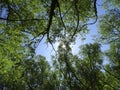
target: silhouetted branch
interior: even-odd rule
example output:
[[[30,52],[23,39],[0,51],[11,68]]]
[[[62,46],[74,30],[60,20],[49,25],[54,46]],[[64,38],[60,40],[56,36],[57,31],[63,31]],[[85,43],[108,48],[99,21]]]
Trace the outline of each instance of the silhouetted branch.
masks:
[[[39,39],[38,44],[36,47],[37,48],[44,37],[44,35]]]
[[[94,0],[94,5],[95,17],[95,21],[90,23],[87,23],[83,25],[82,26],[80,30],[82,30],[85,26],[90,25],[92,25],[96,23],[98,18],[97,13],[97,8],[96,4],[97,0]],[[71,41],[75,35],[76,34],[78,29],[76,29],[71,37]]]
[[[65,29],[66,31],[66,27],[63,20],[63,17],[62,17],[60,5],[58,5],[59,10],[60,18],[62,22],[63,26]],[[65,34],[66,34],[66,33],[65,32]]]
[[[73,34],[71,38],[71,40],[72,40],[76,33],[77,33],[79,25],[79,11],[77,5],[78,1],[76,0],[75,1],[75,7],[77,15],[77,25]]]
[[[34,20],[35,21],[46,20],[48,19],[39,19],[35,18],[31,19],[9,19],[0,17],[1,20],[10,21],[33,21]]]
[[[52,20],[55,13],[54,12],[55,8],[58,7],[58,0],[52,0],[50,8],[49,18],[47,28],[46,29],[48,42],[50,43],[54,51],[56,52],[56,51],[49,36],[50,30],[50,28],[52,24]]]

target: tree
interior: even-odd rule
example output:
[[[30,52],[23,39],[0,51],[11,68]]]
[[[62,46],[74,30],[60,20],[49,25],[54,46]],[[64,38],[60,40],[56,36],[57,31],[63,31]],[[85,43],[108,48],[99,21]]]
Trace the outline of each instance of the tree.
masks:
[[[51,74],[50,69],[50,67],[48,63],[46,62],[45,57],[41,56],[37,56],[37,57],[32,58],[34,59],[29,60],[25,60],[25,61],[24,65],[25,69],[23,73],[23,76],[24,80],[23,78],[24,85],[23,89],[30,90],[39,90],[40,88],[44,90],[46,87],[50,88],[49,81],[50,83],[49,76]]]
[[[62,82],[61,82],[66,89],[68,88],[70,90],[87,89],[91,90],[96,89],[96,90],[103,89],[104,85],[106,85],[105,81],[104,80],[104,73],[100,70],[102,70],[102,60],[100,48],[100,45],[96,43],[94,44],[88,44],[83,46],[80,50],[81,51],[79,55],[79,57],[75,55],[72,54],[69,44],[64,44],[67,42],[63,41],[65,42],[60,43],[58,50],[58,57],[59,58],[55,59],[54,64],[56,67],[55,67],[61,74],[61,76],[57,78],[60,78],[64,81]],[[64,47],[62,46],[65,45]],[[79,58],[80,57],[82,58]]]
[[[29,2],[27,1],[21,1],[3,0],[0,5],[1,7],[1,16],[0,18],[2,21],[6,21],[7,23],[11,23],[11,25],[17,24],[23,30],[20,30],[21,32],[26,33],[33,36],[33,39],[31,40],[37,40],[47,35],[47,41],[50,42],[55,40],[55,37],[62,37],[66,34],[62,32],[66,32],[68,33],[67,35],[71,36],[70,39],[71,40],[73,39],[76,33],[82,31],[83,28],[86,28],[87,22],[89,19],[96,18],[97,20],[97,14],[96,1],[98,0],[91,1],[93,0],[76,1],[78,0],[68,1],[58,1],[50,0],[46,1],[40,0],[32,1],[30,0]],[[88,24],[93,24],[97,21],[95,19],[95,22]],[[6,15],[2,16],[4,13],[2,12],[7,12],[4,14]],[[66,5],[67,2],[67,7]],[[87,2],[87,7],[86,5]],[[22,13],[19,13],[20,12]]]
[[[89,44],[80,47],[80,51],[79,55],[73,55],[70,45],[75,41],[77,35],[84,36],[88,31],[88,26],[96,23],[98,19],[98,5],[99,5],[97,0],[37,0],[33,0],[35,1],[29,0],[1,0],[0,5],[0,65],[0,90],[6,89],[13,90],[40,90],[38,89],[45,90],[79,90],[77,89],[86,90],[115,90],[120,87],[119,68],[120,70],[119,53],[119,28],[120,30],[119,24],[120,16],[119,9],[120,5],[118,0],[110,1],[105,0],[102,7],[104,7],[107,12],[101,17],[99,21],[100,28],[100,40],[104,41],[110,45],[110,49],[107,51],[102,53],[100,49],[100,44],[97,43]],[[54,56],[53,60],[53,64],[52,68],[44,57],[40,55],[38,56],[35,55],[35,50],[36,48],[44,37],[46,37],[46,42],[51,44],[54,50],[53,43],[60,41],[60,44],[57,51],[55,51],[57,57]],[[109,62],[107,65],[103,65],[104,57],[108,58]],[[103,45],[103,42],[100,43]]]
[[[107,9],[107,13],[104,15],[102,17],[100,21],[100,26],[98,27],[100,27],[99,31],[101,36],[102,43],[108,44],[110,46],[109,50],[105,51],[104,53],[107,58],[109,61],[109,63],[107,65],[103,66],[103,68],[105,71],[106,82],[107,82],[110,84],[104,88],[108,89],[112,89],[110,90],[118,89],[120,86],[119,87],[120,82],[119,75],[120,75],[119,71],[120,67],[119,69],[120,66],[119,61],[119,43],[120,45],[119,40],[120,40],[119,35],[120,29],[119,31],[120,26],[119,28],[120,23],[119,22],[120,18],[119,7],[120,7],[118,2],[120,2],[116,0],[113,2],[114,1],[108,2],[106,2],[105,5],[110,5],[110,3],[112,7],[108,7]],[[110,82],[112,83],[109,83]]]
[[[62,37],[67,36],[67,37],[72,36],[67,40],[71,41],[75,37],[76,33],[82,31],[82,29],[86,29],[87,21],[89,21],[89,18],[93,18],[95,17],[97,18],[96,4],[96,0],[93,3],[92,0],[76,1],[78,0],[70,1],[63,1],[47,0],[49,1],[40,0],[30,1],[32,0],[27,1],[27,0],[23,1],[15,0],[17,1],[9,0],[1,0],[0,7],[0,42],[0,50],[3,52],[0,52],[0,61],[1,67],[0,74],[3,79],[1,81],[1,88],[5,88],[14,89],[18,88],[20,84],[22,84],[21,88],[24,88],[24,86],[27,86],[28,88],[35,88],[34,86],[34,82],[32,83],[33,87],[30,87],[28,83],[27,85],[25,82],[29,82],[31,86],[31,82],[26,80],[23,76],[22,78],[22,76],[25,70],[30,70],[29,72],[31,76],[29,80],[34,80],[31,78],[38,78],[36,77],[32,77],[31,69],[32,70],[36,73],[39,73],[33,69],[38,68],[39,68],[39,66],[30,68],[32,67],[29,66],[37,63],[33,60],[32,60],[35,55],[35,49],[44,36],[48,36],[47,37],[46,41],[50,43],[51,45],[56,39],[57,36],[57,40],[58,39]],[[25,62],[31,64],[26,66],[25,66]],[[66,8],[66,2],[68,6]],[[28,61],[29,58],[32,61]],[[24,80],[20,81],[20,78]],[[88,3],[87,5],[86,7],[86,3]],[[28,78],[27,76],[24,77]],[[93,22],[94,23],[97,21]]]

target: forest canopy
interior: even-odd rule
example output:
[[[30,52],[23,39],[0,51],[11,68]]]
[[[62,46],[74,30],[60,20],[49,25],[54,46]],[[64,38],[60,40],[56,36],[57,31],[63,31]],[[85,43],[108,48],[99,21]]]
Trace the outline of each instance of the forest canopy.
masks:
[[[120,0],[103,0],[105,1],[97,0],[33,0],[0,0],[0,90],[119,90],[120,88],[120,58],[119,60],[120,54],[120,19]],[[84,39],[88,39],[86,35],[90,34],[89,25],[96,25],[97,22],[97,27],[95,32],[98,32],[96,37],[94,37],[94,42],[89,43],[81,45],[78,49],[79,53],[75,55],[72,51],[72,47],[70,45],[74,43],[78,43],[80,42],[75,42],[77,37],[81,37],[80,40]],[[35,51],[41,42],[45,42],[46,44],[50,44],[55,53],[55,54],[51,56],[52,66],[48,61],[46,57],[41,55],[36,55]],[[105,50],[100,49],[106,44],[109,49]],[[54,45],[57,41],[59,44],[56,51]]]

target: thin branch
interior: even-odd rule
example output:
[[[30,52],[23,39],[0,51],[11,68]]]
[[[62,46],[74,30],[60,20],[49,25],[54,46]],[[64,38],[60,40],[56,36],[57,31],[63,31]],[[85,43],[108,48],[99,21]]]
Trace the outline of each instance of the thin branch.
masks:
[[[73,2],[72,4],[66,11],[63,15],[64,18],[65,16],[69,11],[73,5]]]
[[[66,28],[65,24],[63,20],[62,14],[61,13],[61,9],[58,1],[58,6],[59,10],[60,18],[62,22],[63,26],[65,29],[66,30]],[[66,32],[65,30],[65,33],[64,33],[66,37]]]
[[[36,47],[37,48],[42,40],[43,40],[44,36],[44,35],[39,39],[38,44]]]
[[[40,33],[35,37],[31,39],[31,41],[35,39],[41,35],[43,35],[43,37],[46,33],[47,32],[43,32],[41,33]]]
[[[97,13],[97,8],[96,4],[97,0],[94,0],[94,5],[95,17],[95,21],[90,23],[85,23],[87,24],[82,25],[81,30],[86,26],[88,25],[92,25],[96,23],[98,18]],[[76,34],[78,29],[76,29],[71,37],[71,41],[75,35]]]
[[[105,84],[103,85],[107,84],[109,86],[114,90],[116,90],[116,88],[112,86],[107,82],[105,82],[105,81],[101,79],[101,81]]]
[[[0,17],[0,20],[9,21],[31,21],[35,20],[37,21],[44,20],[48,20],[46,19],[40,19],[34,18],[28,19],[9,19],[9,15],[7,18]],[[20,18],[20,14],[15,11],[10,5],[8,1],[6,1],[8,8],[10,14],[11,10],[19,16],[19,18]]]
[[[49,5],[43,0],[40,1],[42,2],[47,6],[49,7]]]
[[[48,36],[47,38],[53,49],[57,56],[57,51],[56,51],[52,42],[50,38]]]
[[[47,34],[47,38],[49,38],[49,36],[50,28],[52,24],[52,20],[54,15],[54,11],[56,7],[57,0],[56,1],[52,0],[50,8],[49,18],[48,23],[46,30]],[[49,40],[51,41],[50,38]]]
[[[31,19],[9,19],[0,17],[1,20],[8,21],[33,21],[33,20],[37,21],[44,20],[48,20],[46,19],[39,19],[35,18]]]
[[[77,14],[77,25],[73,34],[71,38],[71,40],[72,40],[76,33],[77,33],[79,25],[79,11],[77,5],[78,1],[77,3],[77,0],[75,0],[75,7]]]
[[[40,36],[41,34],[42,36],[43,37],[39,39],[38,44],[36,47],[37,48],[44,37],[46,33],[38,33],[40,34],[30,40],[30,43],[27,45],[31,45],[33,40],[34,40]]]
[[[92,25],[96,23],[98,18],[97,13],[97,9],[96,4],[97,0],[95,0],[94,3],[95,13],[95,17],[96,17],[94,22],[84,24],[81,28],[83,28],[88,25]]]
[[[19,19],[21,17],[19,13],[18,13],[9,5],[8,4],[9,12],[11,11],[11,10],[18,15]]]
[[[104,68],[104,67],[103,65],[103,69],[112,76],[117,79],[120,80],[120,78],[112,74],[111,72]]]

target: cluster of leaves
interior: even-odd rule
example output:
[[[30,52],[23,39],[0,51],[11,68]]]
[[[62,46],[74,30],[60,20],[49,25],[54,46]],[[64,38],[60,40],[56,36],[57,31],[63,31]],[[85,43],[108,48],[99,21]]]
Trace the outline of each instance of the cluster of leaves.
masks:
[[[71,42],[74,42],[75,38],[79,33],[84,34],[87,30],[87,26],[95,23],[98,18],[97,13],[97,0],[37,0],[33,1],[31,0],[1,0],[0,3],[0,90],[116,90],[120,88],[120,77],[119,79],[120,71],[120,62],[119,58],[120,54],[120,36],[119,38],[120,30],[120,17],[119,0],[111,1],[109,2],[106,0],[103,4],[106,10],[106,14],[102,16],[99,22],[99,33],[101,37],[98,39],[103,41],[102,42],[84,45],[80,47],[78,55],[73,55],[72,51],[70,46]],[[57,40],[61,39],[61,43],[59,45],[57,53],[57,57],[53,56],[52,61],[53,61],[52,68],[46,59],[46,58],[40,55],[36,56],[35,51],[36,45],[42,40],[45,35],[46,35],[47,39],[45,40],[51,44]],[[101,51],[101,46],[103,43],[110,45],[110,49],[104,52]],[[104,65],[105,58],[103,57],[107,57],[109,63]],[[88,22],[93,21],[92,24]],[[108,7],[109,4],[112,7]]]

